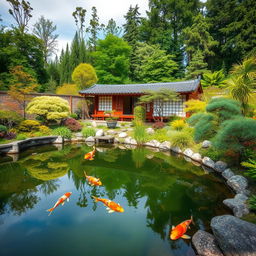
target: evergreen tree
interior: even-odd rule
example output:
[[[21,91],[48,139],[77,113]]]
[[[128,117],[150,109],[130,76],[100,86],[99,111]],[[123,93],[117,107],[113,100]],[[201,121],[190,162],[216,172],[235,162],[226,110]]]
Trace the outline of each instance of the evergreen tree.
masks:
[[[147,13],[148,18],[142,20],[141,33],[141,39],[146,42],[150,44],[159,44],[162,50],[166,50],[168,54],[171,54],[175,56],[175,60],[179,65],[179,72],[175,73],[177,77],[181,77],[183,73],[183,51],[182,49],[184,44],[182,36],[182,30],[192,24],[192,18],[199,12],[200,4],[200,0],[149,0],[149,10]]]
[[[213,39],[209,32],[209,25],[204,17],[200,12],[198,15],[193,18],[193,23],[191,27],[188,27],[183,30],[184,40],[186,53],[188,58],[188,63],[189,63],[193,55],[198,51],[200,51],[204,57],[205,61],[209,56],[212,56],[215,54],[211,49],[219,43]]]
[[[96,49],[96,45],[98,37],[98,33],[102,28],[103,25],[100,25],[96,7],[92,7],[92,17],[89,24],[90,24],[86,31],[89,33],[89,46],[91,51],[95,51]]]
[[[204,60],[204,57],[201,51],[198,50],[192,57],[192,58],[188,67],[187,68],[187,73],[186,78],[189,79],[195,79],[201,76],[203,76],[201,75],[210,71],[206,69],[208,65]]]
[[[81,51],[80,44],[78,34],[77,32],[76,32],[71,45],[70,56],[70,64],[69,75],[70,79],[69,81],[65,81],[67,82],[71,81],[71,75],[76,66],[78,66],[80,63],[80,49]]]
[[[59,69],[60,75],[60,85],[64,83],[70,83],[71,79],[70,62],[70,55],[69,46],[67,43],[65,53],[62,48],[60,59]]]
[[[122,31],[121,27],[117,26],[117,25],[113,18],[111,18],[108,22],[107,26],[104,27],[104,32],[106,37],[108,34],[112,34],[116,36],[120,36],[120,35]]]
[[[130,66],[130,71],[129,75],[132,80],[136,79],[135,78],[134,74],[135,66],[135,50],[136,52],[139,36],[139,26],[141,22],[141,21],[138,4],[133,8],[131,5],[126,15],[124,16],[127,22],[123,25],[124,29],[124,37],[123,35],[124,40],[128,42],[128,43],[131,47]]]
[[[73,18],[74,17],[77,28],[77,30],[78,36],[80,40],[84,39],[84,35],[85,21],[86,9],[84,9],[81,7],[76,7],[76,9],[72,14]]]
[[[87,62],[87,51],[84,39],[82,39],[81,41],[80,39],[79,48],[79,63],[83,63]]]

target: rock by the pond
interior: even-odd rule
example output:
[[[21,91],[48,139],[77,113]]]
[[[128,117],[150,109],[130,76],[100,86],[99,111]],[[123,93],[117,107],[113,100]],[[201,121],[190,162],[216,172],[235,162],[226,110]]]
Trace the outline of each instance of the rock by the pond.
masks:
[[[221,161],[217,161],[214,166],[214,169],[218,172],[222,172],[227,168],[227,164],[225,162]]]
[[[256,225],[252,223],[247,222],[236,217],[229,215],[224,215],[222,216],[218,216],[214,217],[211,221],[211,228],[219,246],[225,256],[256,256]]]
[[[193,155],[193,151],[189,148],[185,149],[183,153],[185,156],[190,157]]]
[[[131,138],[130,143],[132,145],[137,145],[137,141],[135,139]]]
[[[145,143],[144,145],[152,147],[159,147],[161,143],[156,140],[152,140],[150,141]]]
[[[208,148],[212,146],[212,143],[209,141],[208,140],[204,140],[202,143],[202,147],[204,148]]]
[[[128,130],[126,129],[121,129],[121,132],[126,132]]]
[[[124,143],[127,144],[131,144],[132,137],[131,139],[131,137],[127,137],[126,139],[125,137]]]
[[[176,153],[180,153],[178,154],[182,153],[182,150],[178,147],[171,147],[171,150]]]
[[[96,136],[104,136],[104,130],[102,129],[100,129],[96,131]]]
[[[122,133],[119,133],[118,137],[119,135],[119,138],[125,138],[129,135],[125,132],[120,132]]]
[[[114,138],[114,143],[118,143],[116,144],[120,143],[119,139],[118,138]]]
[[[228,168],[228,169],[225,170],[221,173],[223,177],[227,180],[233,176],[236,175],[231,171],[232,170]]]
[[[97,123],[94,121],[93,120],[91,124],[92,126],[93,127],[97,127]]]
[[[90,136],[86,138],[85,141],[86,142],[94,142],[94,137],[92,136]]]
[[[248,183],[248,182],[246,178],[240,175],[235,175],[233,176],[227,180],[227,184],[237,193],[241,193],[246,194],[247,192],[246,187],[247,189]]]
[[[154,134],[154,132],[155,132],[153,128],[150,127],[146,129],[146,133],[149,134]]]
[[[221,252],[213,235],[209,233],[202,230],[198,230],[193,236],[192,238],[192,242],[197,252],[200,256],[223,256],[222,252]]]
[[[214,169],[215,164],[213,160],[208,157],[205,157],[202,159],[202,163],[206,166]]]
[[[83,137],[82,133],[77,133],[75,134],[76,138],[82,138]]]
[[[171,146],[171,143],[169,141],[165,141],[161,143],[159,147],[160,148],[166,150],[170,150]]]
[[[107,133],[111,135],[113,135],[117,134],[117,132],[113,130],[108,130]]]
[[[203,161],[202,160],[202,158],[200,154],[199,153],[195,153],[191,156],[192,160],[199,162]]]
[[[249,213],[249,210],[247,206],[246,201],[249,198],[246,195],[242,194],[236,194],[236,196],[234,198],[230,199],[226,199],[222,202],[231,209],[232,209],[235,216],[240,218],[245,215]]]

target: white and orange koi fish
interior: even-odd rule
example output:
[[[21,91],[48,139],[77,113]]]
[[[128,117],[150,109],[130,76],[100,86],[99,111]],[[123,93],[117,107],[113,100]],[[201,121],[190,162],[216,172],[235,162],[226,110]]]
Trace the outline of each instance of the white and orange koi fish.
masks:
[[[116,212],[124,212],[124,209],[117,203],[115,203],[115,202],[108,199],[100,198],[98,198],[94,196],[92,197],[96,200],[94,201],[97,202],[99,201],[103,203],[108,208],[106,208],[109,213]]]
[[[89,152],[84,155],[84,159],[87,160],[94,160],[94,158],[96,150],[95,146],[94,146],[92,151]]]
[[[54,209],[60,205],[60,204],[64,205],[66,199],[68,203],[69,199],[70,195],[71,197],[72,192],[68,192],[66,193],[61,197],[60,197],[53,207],[47,210],[48,211],[50,212],[48,216],[50,216]]]

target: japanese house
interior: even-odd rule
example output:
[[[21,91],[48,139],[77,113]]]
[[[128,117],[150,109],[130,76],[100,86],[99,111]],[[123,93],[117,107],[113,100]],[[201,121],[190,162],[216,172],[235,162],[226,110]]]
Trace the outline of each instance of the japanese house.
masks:
[[[119,117],[119,120],[130,120],[134,118],[133,111],[139,97],[143,95],[148,90],[159,90],[163,88],[172,90],[178,93],[180,97],[177,101],[172,101],[164,102],[163,113],[165,118],[175,115],[183,117],[187,115],[184,110],[184,102],[190,99],[199,99],[202,92],[202,87],[199,79],[195,80],[175,82],[159,83],[137,84],[96,84],[89,88],[80,91],[80,94],[85,97],[89,96],[94,98],[93,111],[92,117],[95,119],[103,119],[108,116],[103,113],[106,111],[115,110],[114,115],[115,116]],[[145,105],[146,109],[146,116],[147,120],[152,120],[159,115],[158,109],[159,101],[155,101]]]

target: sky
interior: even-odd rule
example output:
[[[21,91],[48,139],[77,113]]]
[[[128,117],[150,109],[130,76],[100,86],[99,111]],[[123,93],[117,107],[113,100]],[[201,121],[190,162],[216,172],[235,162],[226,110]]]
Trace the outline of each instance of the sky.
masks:
[[[59,34],[58,41],[58,47],[60,52],[62,48],[65,48],[66,44],[71,42],[74,36],[76,29],[75,22],[72,13],[78,7],[82,7],[87,10],[86,17],[87,25],[91,17],[91,9],[94,5],[97,9],[98,15],[100,23],[108,24],[106,23],[112,18],[116,21],[117,25],[121,26],[125,21],[124,16],[127,12],[131,4],[133,7],[138,4],[141,16],[146,16],[146,10],[148,10],[148,0],[28,0],[30,4],[33,9],[32,13],[32,17],[29,22],[30,33],[32,27],[37,21],[42,14],[46,19],[52,20],[57,27],[56,33]],[[14,18],[7,12],[10,6],[6,0],[0,0],[0,14],[2,19],[5,26],[16,25]]]

